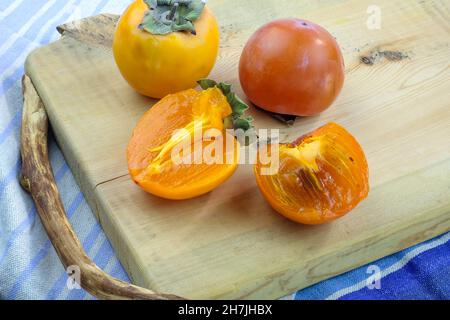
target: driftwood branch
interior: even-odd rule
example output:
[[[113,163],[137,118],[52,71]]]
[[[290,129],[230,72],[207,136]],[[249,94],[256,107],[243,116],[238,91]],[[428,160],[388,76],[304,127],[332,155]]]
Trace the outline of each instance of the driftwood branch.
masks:
[[[175,295],[161,294],[121,281],[110,276],[97,267],[87,255],[75,234],[66,216],[49,161],[47,145],[48,119],[42,102],[29,77],[23,76],[24,105],[22,122],[21,141],[22,170],[20,180],[22,187],[31,194],[44,227],[61,261],[65,267],[76,266],[80,268],[80,285],[91,294],[102,299],[149,299],[154,300],[181,299]]]

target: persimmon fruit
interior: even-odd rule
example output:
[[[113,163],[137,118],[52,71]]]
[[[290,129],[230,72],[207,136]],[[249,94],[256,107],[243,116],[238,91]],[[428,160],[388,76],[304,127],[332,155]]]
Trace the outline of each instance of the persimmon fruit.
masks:
[[[207,76],[215,63],[219,47],[219,29],[216,19],[210,9],[200,0],[169,1],[165,0],[135,0],[129,6],[119,20],[113,39],[113,52],[116,63],[122,75],[132,88],[142,94],[154,98],[161,98],[168,94],[192,88],[197,85],[196,81]]]
[[[339,47],[336,41],[330,33],[322,27],[309,21],[291,18],[273,21],[263,26],[252,35],[245,46],[240,59],[239,68],[240,83],[249,100],[259,107],[274,113],[302,116],[309,116],[317,114],[328,108],[339,94],[344,83],[344,61]]]
[[[354,137],[340,125],[334,123],[330,123],[287,144],[267,145],[259,151],[257,161],[254,168],[257,183],[263,196],[274,209],[284,216],[294,221],[305,224],[320,224],[331,221],[344,215],[354,208],[369,194],[368,166],[364,152]],[[273,165],[272,161],[278,161],[277,170],[264,174],[263,169]],[[267,158],[272,160],[263,162],[261,155],[262,151],[266,154]],[[274,155],[276,150],[278,156]]]
[[[192,198],[211,191],[231,176],[237,168],[239,157],[239,143],[235,137],[226,132],[223,122],[225,118],[232,114],[232,109],[226,98],[217,87],[201,91],[190,89],[166,96],[146,112],[140,120],[134,130],[127,149],[128,169],[133,181],[146,191],[162,198],[178,200]],[[207,152],[212,158],[212,162],[204,157]],[[183,150],[180,146],[188,147]],[[197,129],[199,134],[196,136]]]

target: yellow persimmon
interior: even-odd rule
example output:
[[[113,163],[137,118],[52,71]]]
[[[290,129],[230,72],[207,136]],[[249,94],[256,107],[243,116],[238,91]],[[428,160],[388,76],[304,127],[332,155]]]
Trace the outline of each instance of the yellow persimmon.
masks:
[[[219,31],[217,22],[214,16],[207,6],[200,0],[136,0],[126,10],[118,23],[113,42],[113,51],[116,63],[122,75],[135,90],[144,95],[154,98],[161,98],[168,94],[196,87],[196,81],[207,76],[210,72],[215,62],[219,46]]]

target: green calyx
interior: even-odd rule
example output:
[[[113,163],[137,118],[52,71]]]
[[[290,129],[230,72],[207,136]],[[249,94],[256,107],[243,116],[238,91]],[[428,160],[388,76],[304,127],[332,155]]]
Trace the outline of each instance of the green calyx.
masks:
[[[140,28],[154,35],[165,35],[173,32],[182,31],[187,31],[195,35],[196,33],[195,28],[193,23],[199,18],[204,8],[205,4],[202,0],[143,0],[148,5],[149,9],[146,13],[142,22],[139,27]]]
[[[243,130],[244,132],[253,128],[252,121],[253,123],[253,118],[250,116],[244,116],[245,111],[250,107],[238,97],[235,93],[231,91],[231,85],[226,83],[217,83],[216,81],[208,79],[203,79],[198,81],[198,83],[203,90],[215,87],[219,88],[226,97],[232,109],[232,114],[224,119],[224,124],[225,128],[230,129],[238,130],[239,129]]]

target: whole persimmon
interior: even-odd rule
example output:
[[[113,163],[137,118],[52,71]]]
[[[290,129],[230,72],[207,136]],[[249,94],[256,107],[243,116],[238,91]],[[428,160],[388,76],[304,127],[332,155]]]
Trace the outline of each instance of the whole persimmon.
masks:
[[[344,78],[344,61],[337,42],[329,32],[322,27],[309,21],[291,18],[273,21],[265,25],[255,32],[248,41],[240,58],[239,69],[240,83],[249,100],[259,107],[271,112],[300,116],[309,116],[317,114],[328,108],[339,94],[343,86]]]
[[[134,0],[121,17],[116,29],[113,42],[113,52],[116,63],[123,77],[138,93],[154,98],[161,98],[169,94],[196,87],[198,80],[207,76],[213,67],[217,56],[219,45],[219,29],[216,19],[211,11],[202,0]]]

